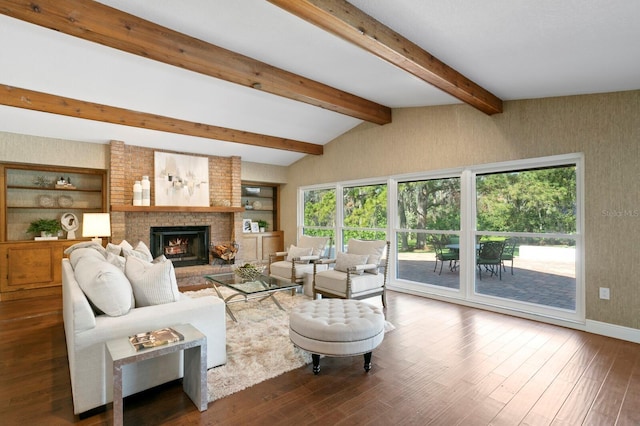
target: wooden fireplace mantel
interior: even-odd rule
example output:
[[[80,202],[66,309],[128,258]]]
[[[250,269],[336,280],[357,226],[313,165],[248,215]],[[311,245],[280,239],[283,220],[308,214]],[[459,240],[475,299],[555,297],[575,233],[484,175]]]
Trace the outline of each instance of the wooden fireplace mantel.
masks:
[[[245,211],[244,207],[214,206],[210,207],[202,206],[143,206],[121,205],[111,205],[111,211],[114,212],[180,212],[203,213],[228,213],[243,212]]]

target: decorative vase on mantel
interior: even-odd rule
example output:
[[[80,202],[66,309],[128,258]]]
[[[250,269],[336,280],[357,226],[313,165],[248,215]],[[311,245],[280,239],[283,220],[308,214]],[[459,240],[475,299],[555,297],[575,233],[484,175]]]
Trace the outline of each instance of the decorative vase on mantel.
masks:
[[[142,206],[150,206],[150,184],[149,177],[145,175],[145,176],[142,177],[141,185],[142,193]]]

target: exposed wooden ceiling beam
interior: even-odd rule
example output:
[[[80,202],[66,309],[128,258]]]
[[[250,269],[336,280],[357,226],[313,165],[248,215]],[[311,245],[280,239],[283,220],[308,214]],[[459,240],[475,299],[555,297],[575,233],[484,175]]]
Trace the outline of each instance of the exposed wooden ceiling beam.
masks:
[[[323,146],[299,141],[259,134],[194,122],[116,107],[73,99],[6,85],[2,85],[0,92],[0,104],[8,106],[84,119],[153,130],[245,144],[262,147],[297,152],[306,154],[323,155]]]
[[[377,124],[391,123],[391,109],[387,107],[298,75],[280,69],[164,27],[94,1],[84,0],[0,0],[0,13],[28,22],[110,47],[182,68],[337,112]]]
[[[502,112],[502,100],[445,64],[423,49],[344,0],[267,0],[271,3],[374,54],[489,115]]]

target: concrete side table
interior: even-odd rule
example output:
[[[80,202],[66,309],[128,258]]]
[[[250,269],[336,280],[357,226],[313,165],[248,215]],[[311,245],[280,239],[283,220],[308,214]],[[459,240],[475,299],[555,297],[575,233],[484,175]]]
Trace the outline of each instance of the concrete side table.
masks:
[[[123,401],[122,366],[184,350],[184,366],[183,389],[200,411],[206,411],[208,403],[207,384],[206,378],[207,366],[207,345],[206,336],[190,324],[171,326],[184,336],[185,340],[153,348],[136,351],[129,341],[128,336],[106,342],[107,353],[113,361],[113,425],[123,425]]]

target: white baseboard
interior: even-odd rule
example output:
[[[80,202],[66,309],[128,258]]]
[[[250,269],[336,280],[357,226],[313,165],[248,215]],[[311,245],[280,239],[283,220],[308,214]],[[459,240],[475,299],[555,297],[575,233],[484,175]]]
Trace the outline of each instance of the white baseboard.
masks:
[[[640,329],[636,329],[602,322],[586,319],[585,331],[596,334],[628,341],[636,343],[640,343]]]

